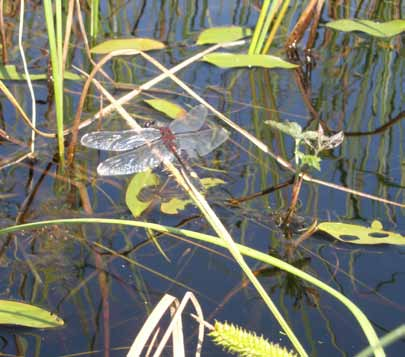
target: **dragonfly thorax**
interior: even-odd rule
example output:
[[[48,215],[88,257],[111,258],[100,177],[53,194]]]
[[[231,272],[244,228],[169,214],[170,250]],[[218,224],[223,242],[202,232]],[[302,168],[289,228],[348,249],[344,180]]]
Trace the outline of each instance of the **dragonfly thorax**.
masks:
[[[176,138],[174,134],[169,127],[163,127],[159,128],[161,135],[161,139],[167,148],[172,151],[176,151],[176,141],[175,143]]]

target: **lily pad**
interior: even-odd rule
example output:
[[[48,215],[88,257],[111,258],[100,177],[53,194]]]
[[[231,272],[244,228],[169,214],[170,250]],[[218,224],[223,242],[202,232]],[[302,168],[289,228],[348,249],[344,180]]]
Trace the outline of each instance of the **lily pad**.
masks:
[[[64,325],[64,321],[56,315],[48,311],[33,305],[15,301],[4,300],[0,300],[0,324],[15,325],[33,328],[52,328],[59,327]]]
[[[238,40],[252,35],[252,31],[250,28],[246,28],[237,26],[231,26],[227,27],[215,27],[207,29],[201,32],[196,43],[197,45],[210,44],[224,43]]]
[[[357,225],[337,222],[323,222],[318,225],[318,230],[326,233],[343,242],[347,243],[369,245],[385,244],[400,245],[405,245],[405,237],[397,233],[384,230],[382,224],[378,220],[374,220],[369,228]]]
[[[15,65],[8,65],[4,66],[0,66],[0,80],[26,80],[25,73],[18,71]],[[48,80],[48,74],[44,73],[36,74],[30,74],[30,78],[32,81],[39,80]],[[70,80],[81,80],[81,77],[77,74],[69,71],[65,71],[64,74],[65,79]]]
[[[126,198],[125,198],[127,206],[135,218],[138,217],[149,207],[153,200],[152,199],[144,201],[140,199],[139,195],[142,189],[146,187],[157,186],[159,183],[159,177],[150,170],[138,173],[134,175],[129,184],[127,188],[126,194]]]
[[[169,117],[173,119],[178,119],[186,115],[188,113],[182,107],[172,102],[162,99],[152,99],[148,100],[145,100],[146,103],[156,110],[157,110],[163,113]]]
[[[156,40],[145,38],[126,38],[124,39],[118,39],[108,40],[97,45],[91,49],[91,53],[101,54],[105,54],[117,50],[131,49],[135,50],[148,51],[162,49],[166,46],[161,42]]]
[[[254,67],[273,68],[277,68],[292,69],[298,67],[297,65],[288,62],[278,57],[270,55],[250,54],[237,54],[218,52],[220,53],[212,53],[207,55],[203,57],[203,61],[210,63],[219,67],[226,68],[230,68],[245,67],[249,68]]]
[[[368,34],[374,37],[391,37],[401,33],[401,32],[405,31],[405,20],[394,20],[386,22],[377,22],[369,20],[349,19],[343,19],[330,22],[325,26],[333,29],[346,32],[356,31],[360,31]]]

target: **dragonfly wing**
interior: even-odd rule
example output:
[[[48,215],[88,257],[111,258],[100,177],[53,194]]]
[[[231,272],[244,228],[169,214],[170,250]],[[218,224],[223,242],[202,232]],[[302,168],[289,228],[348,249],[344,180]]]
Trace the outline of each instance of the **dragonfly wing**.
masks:
[[[194,107],[188,112],[186,116],[180,119],[173,120],[169,126],[170,130],[174,133],[181,133],[198,131],[203,125],[206,119],[208,112],[206,108],[202,104]]]
[[[98,174],[103,176],[118,175],[125,175],[144,171],[148,169],[157,167],[163,160],[163,159],[172,161],[174,158],[173,152],[172,154],[161,141],[151,146],[146,145],[139,147],[134,150],[114,156],[104,161],[98,165],[97,170]]]
[[[139,147],[145,144],[146,142],[158,139],[161,135],[159,130],[154,128],[145,128],[138,130],[133,129],[121,131],[107,131],[91,132],[84,135],[81,139],[81,144],[87,147],[97,149],[111,151],[125,151]]]
[[[216,125],[215,127],[202,130],[197,132],[181,134],[177,134],[177,147],[179,151],[186,152],[190,158],[195,158],[205,156],[211,152],[223,143],[229,138],[230,133],[225,129]]]

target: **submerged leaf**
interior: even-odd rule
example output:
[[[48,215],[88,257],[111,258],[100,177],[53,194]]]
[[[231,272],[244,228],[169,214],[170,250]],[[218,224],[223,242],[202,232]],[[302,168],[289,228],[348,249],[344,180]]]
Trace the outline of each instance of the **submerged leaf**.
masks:
[[[360,31],[368,34],[375,37],[391,37],[401,33],[401,32],[405,31],[405,20],[394,20],[386,22],[375,22],[370,20],[348,19],[343,19],[330,22],[325,26],[333,29],[346,32],[356,31]]]
[[[370,228],[352,224],[348,224],[337,222],[323,222],[318,225],[318,230],[322,231],[343,242],[357,244],[373,245],[382,244],[405,245],[405,237],[397,233],[383,230],[382,223],[376,220],[372,222],[372,223]]]
[[[269,55],[249,54],[216,53],[215,53],[211,53],[203,57],[203,60],[219,67],[225,68],[248,67],[278,68],[290,69],[298,67],[296,65],[288,62],[278,57]]]
[[[246,28],[237,26],[230,26],[228,27],[215,27],[207,29],[201,32],[196,43],[198,44],[196,45],[209,44],[224,43],[238,40],[252,35],[252,31],[250,28]]]
[[[157,186],[159,183],[159,177],[150,170],[147,171],[138,173],[134,175],[129,184],[127,188],[126,194],[126,198],[125,198],[127,206],[135,218],[140,216],[150,205],[154,199],[144,201],[140,199],[140,193],[143,188],[153,186]]]
[[[0,324],[15,325],[36,328],[50,328],[59,327],[64,325],[64,321],[56,315],[39,307],[20,302],[4,300],[0,300]]]
[[[163,113],[169,117],[173,119],[178,119],[186,115],[188,113],[182,107],[174,103],[164,99],[151,99],[147,100],[144,100],[146,103],[156,110],[157,110]]]
[[[221,184],[225,184],[226,182],[221,179],[217,178],[207,177],[201,179],[201,182],[204,188],[207,189],[217,186]]]
[[[267,120],[269,121],[265,121],[265,123],[278,130],[286,134],[291,136],[295,139],[300,139],[302,135],[302,128],[298,123],[286,121],[287,122],[279,122],[271,120]]]
[[[153,50],[162,49],[166,46],[161,42],[156,40],[145,38],[126,38],[124,39],[118,39],[108,40],[97,45],[91,49],[91,53],[101,54],[105,54],[117,50],[133,49],[134,50],[149,51]]]

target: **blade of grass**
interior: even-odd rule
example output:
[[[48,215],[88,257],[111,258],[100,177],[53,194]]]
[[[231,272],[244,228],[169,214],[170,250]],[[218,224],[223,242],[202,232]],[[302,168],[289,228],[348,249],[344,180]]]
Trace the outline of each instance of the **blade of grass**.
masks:
[[[54,90],[57,128],[58,148],[61,165],[63,165],[64,161],[64,148],[63,125],[63,83],[62,48],[62,6],[60,0],[55,0],[56,14],[56,28],[53,16],[52,0],[44,0],[43,4],[44,4],[45,19],[49,41],[52,69],[52,75],[54,83]]]
[[[22,60],[28,88],[30,93],[32,105],[31,122],[33,127],[36,128],[36,101],[28,69],[23,46],[22,39],[23,33],[24,21],[25,1],[23,0],[20,4],[20,19],[19,24],[18,41],[19,49]],[[35,149],[35,130],[32,130],[31,137],[31,141],[30,152],[33,156]]]
[[[273,40],[282,20],[283,20],[284,17],[288,9],[289,3],[290,5],[290,0],[284,0],[283,6],[282,7],[271,29],[270,33],[267,38],[266,42],[261,52],[263,54],[268,54]]]

